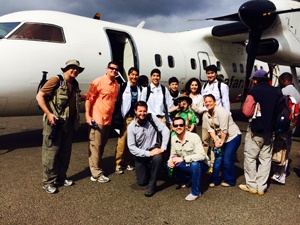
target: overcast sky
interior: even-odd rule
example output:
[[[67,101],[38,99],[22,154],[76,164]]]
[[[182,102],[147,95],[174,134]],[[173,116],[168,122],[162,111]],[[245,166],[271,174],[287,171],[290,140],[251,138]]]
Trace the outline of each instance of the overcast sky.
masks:
[[[142,21],[146,22],[144,28],[165,32],[171,32],[184,31],[209,26],[217,25],[217,22],[212,21],[190,22],[184,22],[188,19],[200,19],[221,16],[229,14],[236,13],[239,8],[246,0],[166,0],[26,0],[22,1],[18,0],[0,0],[0,16],[13,12],[27,10],[52,10],[65,12],[88,17],[93,17],[96,12],[100,12],[102,20],[119,23],[132,26],[136,26]]]

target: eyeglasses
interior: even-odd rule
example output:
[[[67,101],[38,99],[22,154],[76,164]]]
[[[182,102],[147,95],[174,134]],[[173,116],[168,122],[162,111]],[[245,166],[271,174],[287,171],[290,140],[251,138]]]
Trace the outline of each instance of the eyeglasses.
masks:
[[[184,127],[184,124],[173,124],[173,127],[177,128],[178,127]]]
[[[109,68],[110,70],[118,72],[119,71],[118,68],[110,67]]]

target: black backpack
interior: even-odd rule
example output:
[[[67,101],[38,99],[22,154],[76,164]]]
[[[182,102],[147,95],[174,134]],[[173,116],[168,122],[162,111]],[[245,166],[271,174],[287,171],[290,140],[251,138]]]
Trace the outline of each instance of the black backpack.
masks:
[[[47,73],[49,72],[43,71],[42,79],[41,79],[37,89],[37,94],[39,91],[44,85],[48,80],[47,77]],[[64,80],[63,79],[62,75],[58,74],[57,77],[58,75],[59,79],[55,87],[55,91],[60,85],[60,82]],[[77,86],[78,88],[78,83]]]
[[[221,101],[222,99],[221,86],[222,81],[218,79],[217,78],[218,84],[218,88]],[[206,82],[203,87],[203,91],[205,89],[208,83],[209,82]]]
[[[291,126],[291,122],[292,116],[291,117],[292,111],[290,105],[292,105],[292,102],[290,98],[289,97],[282,94],[281,94],[278,100],[275,108],[273,124],[274,129],[275,133],[285,132],[289,130]]]

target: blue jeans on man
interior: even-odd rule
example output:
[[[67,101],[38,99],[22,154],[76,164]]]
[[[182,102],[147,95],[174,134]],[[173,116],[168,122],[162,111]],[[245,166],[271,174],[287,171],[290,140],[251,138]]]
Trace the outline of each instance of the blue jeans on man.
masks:
[[[230,185],[230,186],[234,186],[236,182],[235,171],[234,167],[235,157],[236,152],[241,142],[241,135],[237,135],[236,137],[229,142],[223,144],[222,149],[222,153],[221,155],[217,154],[215,154],[215,160],[213,166],[212,183],[216,184],[214,185],[219,185],[220,183],[220,177],[219,177],[222,167],[224,168],[224,182]]]
[[[175,166],[173,170],[173,176],[178,178],[185,184],[189,182],[190,181],[192,181],[191,193],[196,196],[199,196],[201,193],[200,186],[201,188],[201,180],[202,174],[206,173],[207,169],[208,171],[208,166],[204,161],[200,161],[192,162],[188,164],[184,161]],[[169,169],[168,165],[167,168]]]

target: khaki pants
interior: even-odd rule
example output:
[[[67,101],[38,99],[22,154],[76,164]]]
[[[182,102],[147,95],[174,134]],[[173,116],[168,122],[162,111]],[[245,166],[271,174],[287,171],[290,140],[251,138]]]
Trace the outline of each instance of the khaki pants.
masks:
[[[120,132],[120,133],[117,144],[115,159],[116,161],[116,168],[124,167],[132,164],[133,157],[128,148],[127,141],[127,129],[128,125],[132,122],[134,118],[132,117],[128,117],[124,119],[124,124]]]
[[[244,156],[244,171],[246,182],[247,187],[253,190],[257,190],[263,193],[267,188],[267,182],[269,177],[271,165],[272,149],[270,138],[270,134],[259,134],[252,135],[251,130],[248,128],[245,139]],[[257,160],[259,161],[257,166]]]
[[[110,126],[99,125],[96,129],[92,127],[90,127],[89,132],[89,141],[90,139],[89,146],[89,165],[92,176],[95,178],[99,177],[103,172],[102,168],[101,167],[101,162],[104,151],[104,148],[106,144],[108,139]]]
[[[74,133],[74,129],[73,125],[70,121],[66,123],[66,128],[62,129],[58,128],[58,132],[54,141],[49,139],[49,136],[51,132],[52,128],[48,123],[46,118],[43,123],[43,138],[42,153],[43,175],[43,185],[50,185],[57,181],[64,181],[67,177],[66,173],[68,169],[70,161],[72,146],[72,138]]]
[[[204,150],[209,157],[210,159],[210,165],[208,166],[212,167],[215,159],[215,156],[213,150],[213,146],[211,137],[209,133],[208,132],[207,128],[202,124],[202,133],[201,135],[202,139],[202,143]]]

